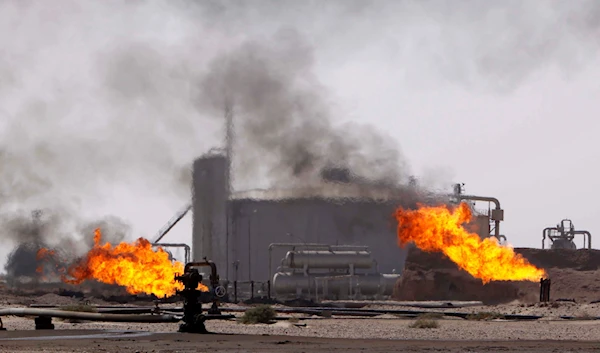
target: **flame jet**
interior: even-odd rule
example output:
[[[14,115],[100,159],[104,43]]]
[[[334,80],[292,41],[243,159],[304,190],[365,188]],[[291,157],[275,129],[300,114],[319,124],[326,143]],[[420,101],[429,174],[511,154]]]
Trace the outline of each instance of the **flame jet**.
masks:
[[[429,252],[442,252],[460,268],[466,271],[474,277],[482,280],[484,284],[494,281],[538,281],[546,275],[544,269],[539,269],[531,264],[519,254],[515,253],[513,249],[499,245],[497,239],[490,237],[482,240],[477,234],[470,233],[463,228],[463,224],[468,223],[472,215],[471,210],[466,203],[461,203],[456,209],[452,210],[445,206],[428,207],[422,206],[415,210],[397,209],[395,216],[398,222],[398,228],[397,232],[399,245],[403,247],[406,243],[413,242],[421,250]]]
[[[167,252],[160,248],[153,250],[151,244],[147,239],[141,238],[132,243],[123,242],[115,246],[109,243],[101,244],[101,230],[96,228],[94,238],[94,247],[81,259],[76,263],[68,268],[67,275],[62,277],[63,282],[71,284],[79,284],[87,280],[95,280],[103,283],[121,285],[131,294],[153,294],[159,297],[170,296],[183,289],[183,285],[174,280],[176,273],[183,273],[184,263],[171,261]],[[198,289],[202,291],[209,291],[206,286],[200,284]],[[41,257],[52,252],[45,250],[38,253]]]

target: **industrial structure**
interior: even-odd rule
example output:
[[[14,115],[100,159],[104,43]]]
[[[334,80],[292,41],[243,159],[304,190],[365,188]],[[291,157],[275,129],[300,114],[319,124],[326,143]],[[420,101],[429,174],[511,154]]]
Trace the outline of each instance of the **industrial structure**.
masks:
[[[371,188],[340,184],[331,184],[312,189],[272,190],[256,190],[229,194],[225,183],[228,164],[223,154],[210,154],[195,161],[193,173],[193,218],[192,257],[194,261],[207,257],[212,259],[223,272],[222,277],[232,281],[269,281],[279,265],[273,262],[270,268],[267,260],[270,243],[290,243],[332,245],[354,245],[367,246],[378,261],[379,270],[385,273],[401,272],[407,251],[397,246],[396,225],[392,215],[398,206],[413,207],[423,197],[411,189],[395,190]],[[286,254],[281,252],[271,255],[281,258]]]
[[[467,195],[464,194],[464,184],[455,184],[453,197],[451,197],[451,203],[457,204],[463,202],[468,202],[471,208],[473,215],[471,222],[464,226],[469,230],[477,234],[483,239],[492,236],[496,238],[501,243],[505,243],[507,239],[505,235],[500,234],[500,222],[504,220],[504,211],[501,207],[498,199],[494,197]],[[489,205],[494,203],[494,209],[490,208],[481,210],[476,207],[476,202],[487,202]]]
[[[574,239],[576,235],[583,235],[583,249],[591,249],[591,232],[584,230],[576,230],[571,220],[567,219],[563,219],[556,227],[548,227],[543,230],[542,249],[545,249],[548,242],[550,243],[550,249],[577,249]]]
[[[402,272],[408,249],[398,246],[394,213],[398,207],[416,208],[418,204],[435,204],[450,203],[453,197],[458,203],[466,200],[492,202],[497,206],[488,213],[477,213],[473,225],[482,236],[495,236],[499,239],[506,239],[499,232],[499,223],[504,217],[497,199],[465,195],[459,187],[453,195],[425,194],[413,185],[398,187],[387,187],[353,183],[346,181],[331,182],[324,178],[323,183],[312,188],[231,192],[229,184],[229,165],[227,153],[212,152],[196,160],[193,167],[193,214],[192,261],[200,261],[206,257],[212,259],[222,271],[221,279],[230,282],[269,282],[269,294],[273,283],[276,295],[295,295],[315,297],[317,288],[327,297],[377,297],[391,294],[393,283]],[[310,252],[312,257],[307,268],[289,260],[291,256],[304,259]],[[284,247],[271,247],[282,243],[291,244],[296,250]],[[343,247],[353,247],[352,254],[343,251]],[[371,259],[368,266],[365,261],[367,257]],[[329,262],[329,267],[320,262]],[[298,285],[293,289],[292,281]],[[284,259],[282,264],[277,259]]]
[[[312,244],[272,244],[269,248],[269,264],[272,262],[271,253],[274,248],[285,248],[289,249],[282,260],[277,272],[273,277],[273,286],[275,294],[278,298],[288,299],[301,297],[313,299],[317,301],[321,298],[338,300],[343,299],[380,299],[392,295],[396,283],[400,276],[399,274],[379,274],[377,262],[373,257],[368,247],[347,245],[335,246]]]

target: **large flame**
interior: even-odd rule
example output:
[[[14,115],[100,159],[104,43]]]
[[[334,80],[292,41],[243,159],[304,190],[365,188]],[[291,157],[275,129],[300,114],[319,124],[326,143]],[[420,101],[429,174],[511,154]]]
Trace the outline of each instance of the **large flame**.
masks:
[[[79,284],[86,280],[94,280],[104,283],[121,285],[131,294],[153,294],[159,297],[170,296],[175,294],[177,290],[183,289],[183,285],[174,279],[177,273],[183,273],[184,265],[180,262],[174,262],[169,259],[169,255],[161,248],[154,250],[148,240],[140,238],[132,244],[123,242],[115,246],[108,243],[101,245],[101,230],[96,228],[94,238],[94,246],[80,262],[68,269],[69,278],[63,277],[64,283]],[[205,291],[209,289],[201,283],[197,289]],[[37,253],[42,257],[44,254]]]
[[[452,212],[446,207],[420,207],[416,210],[406,210],[399,208],[396,212],[396,217],[398,221],[398,242],[402,246],[412,241],[421,250],[432,252],[442,252],[460,267],[476,278],[481,279],[484,284],[494,280],[503,281],[538,281],[545,276],[545,271],[532,265],[524,258],[520,254],[516,254],[512,248],[501,246],[495,238],[486,238],[482,240],[477,234],[470,233],[461,226],[471,220],[471,210],[467,204],[461,203],[459,207]]]

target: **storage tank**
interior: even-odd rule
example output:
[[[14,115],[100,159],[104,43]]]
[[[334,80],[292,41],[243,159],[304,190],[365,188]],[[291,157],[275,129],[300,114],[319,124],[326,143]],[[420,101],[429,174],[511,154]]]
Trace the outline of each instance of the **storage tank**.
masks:
[[[291,268],[302,268],[307,267],[321,269],[337,269],[348,268],[352,266],[356,269],[368,269],[374,267],[374,262],[370,252],[366,251],[324,251],[307,250],[303,251],[288,251],[283,261],[282,265]]]
[[[193,170],[193,199],[192,204],[193,218],[192,241],[192,261],[201,261],[205,256],[216,263],[218,269],[226,273],[229,264],[227,246],[227,223],[228,191],[226,175],[228,166],[226,156],[219,154],[208,154],[194,161]]]

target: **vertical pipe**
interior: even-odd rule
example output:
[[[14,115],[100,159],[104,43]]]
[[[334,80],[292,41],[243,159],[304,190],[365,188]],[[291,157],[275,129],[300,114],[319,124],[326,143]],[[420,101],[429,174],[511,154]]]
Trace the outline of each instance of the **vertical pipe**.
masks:
[[[237,280],[235,280],[234,283],[234,302],[236,303],[238,302],[237,297]]]
[[[592,249],[591,240],[591,235],[588,231],[587,233],[588,239],[588,249]]]
[[[250,214],[250,217],[248,221],[248,280],[252,280],[251,267],[251,262],[252,258],[251,253],[251,245],[252,219],[252,214]]]
[[[254,299],[254,281],[250,281],[251,287],[251,299]]]
[[[550,279],[546,279],[542,278],[540,281],[540,302],[549,302],[550,300],[550,286],[551,284]]]
[[[268,280],[270,281],[272,278],[272,272],[271,268],[272,264],[272,246],[269,246],[268,248],[269,256],[268,265],[269,267],[268,272],[269,270],[269,275]],[[271,295],[271,288],[269,284],[269,292],[268,294],[270,299]]]
[[[269,245],[269,300],[271,297],[271,276],[272,272],[271,271],[271,263],[272,249]]]
[[[573,234],[582,234],[584,237],[584,246],[583,248],[591,249],[591,233],[588,231],[574,231]],[[586,246],[586,242],[585,240],[587,237],[587,248]]]
[[[271,297],[271,283],[270,278],[267,282],[267,297],[270,301]]]
[[[493,197],[488,197],[469,195],[462,195],[460,188],[457,193],[457,185],[459,189],[458,183],[455,187],[455,196],[457,196],[460,201],[464,200],[481,201],[485,201],[494,203],[496,210],[501,210],[501,208],[499,200]],[[494,235],[496,239],[500,239],[500,220],[494,220]]]

